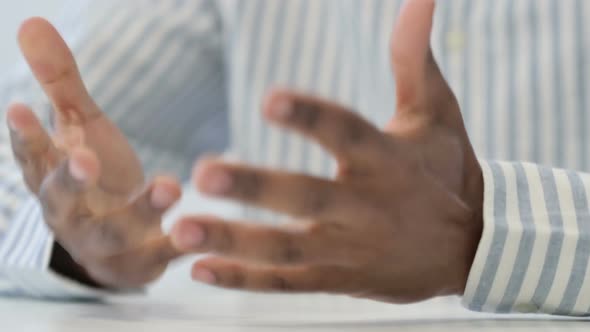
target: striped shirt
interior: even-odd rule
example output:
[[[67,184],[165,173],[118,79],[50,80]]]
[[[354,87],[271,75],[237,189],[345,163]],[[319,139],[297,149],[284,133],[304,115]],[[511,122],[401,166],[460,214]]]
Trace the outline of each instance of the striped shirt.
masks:
[[[395,112],[394,82],[389,67],[389,36],[403,0],[165,0],[74,2],[59,27],[74,50],[87,86],[104,111],[120,126],[135,145],[149,171],[174,171],[185,179],[195,157],[204,151],[227,148],[243,162],[326,176],[331,175],[335,164],[322,150],[302,138],[266,125],[259,114],[261,100],[269,87],[278,85],[312,93],[348,105],[376,124],[384,124]],[[580,0],[439,0],[432,42],[436,58],[460,102],[471,139],[481,161],[485,182],[484,205],[484,229],[462,302],[475,311],[506,312],[539,312],[570,315],[590,315],[590,174],[590,148],[587,81],[590,76],[590,24],[583,19],[590,13],[590,2]],[[47,297],[96,296],[83,287],[58,276],[47,267],[54,239],[42,221],[38,203],[26,193],[11,156],[5,128],[0,133],[0,276],[9,282],[15,292]],[[29,101],[43,116],[49,113],[49,104],[22,63],[0,88],[1,103],[14,99]],[[260,211],[244,211],[263,218]]]

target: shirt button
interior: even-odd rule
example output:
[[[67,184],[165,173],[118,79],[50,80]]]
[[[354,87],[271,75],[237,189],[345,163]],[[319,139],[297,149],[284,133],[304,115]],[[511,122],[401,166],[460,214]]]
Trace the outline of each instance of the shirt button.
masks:
[[[465,46],[465,36],[463,32],[456,30],[448,33],[447,32],[446,41],[447,47],[450,51],[455,52],[459,52],[463,50]]]

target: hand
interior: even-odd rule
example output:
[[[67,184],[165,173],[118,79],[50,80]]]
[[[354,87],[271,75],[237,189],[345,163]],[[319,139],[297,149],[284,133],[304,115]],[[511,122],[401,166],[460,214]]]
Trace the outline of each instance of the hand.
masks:
[[[205,193],[279,211],[296,217],[298,221],[281,228],[227,221],[205,216],[187,217],[180,221],[172,231],[173,242],[181,251],[211,253],[215,255],[195,263],[192,273],[195,279],[222,287],[261,291],[330,292],[400,303],[407,303],[441,295],[462,294],[482,230],[481,214],[483,197],[482,174],[463,125],[458,103],[435,63],[429,46],[434,0],[411,0],[406,3],[394,33],[392,52],[392,63],[397,83],[398,112],[383,132],[340,105],[287,91],[274,91],[264,105],[264,113],[268,120],[316,141],[337,158],[339,169],[336,178],[332,180],[226,163],[215,160],[204,160],[197,167],[194,180],[199,190]]]
[[[14,154],[21,167],[28,187],[40,200],[46,222],[54,232],[58,242],[74,259],[62,273],[76,276],[80,269],[92,280],[103,286],[114,287],[133,287],[145,284],[161,274],[169,261],[178,255],[167,237],[163,235],[160,224],[162,214],[180,197],[180,187],[174,179],[161,177],[146,185],[141,164],[124,136],[100,110],[86,90],[70,50],[54,28],[46,21],[36,18],[24,22],[19,33],[19,45],[30,67],[53,105],[56,131],[51,138],[30,109],[24,105],[16,104],[9,107],[8,118]],[[55,265],[63,269],[64,263]]]

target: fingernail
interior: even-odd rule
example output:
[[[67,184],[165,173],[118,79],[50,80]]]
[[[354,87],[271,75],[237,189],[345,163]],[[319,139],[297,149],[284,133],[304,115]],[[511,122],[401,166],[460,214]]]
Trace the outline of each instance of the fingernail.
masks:
[[[230,175],[226,172],[221,170],[213,170],[205,174],[204,185],[204,191],[211,194],[218,195],[224,194],[228,192],[231,188],[232,184],[232,179]]]
[[[165,209],[171,206],[176,200],[176,196],[167,190],[159,186],[155,186],[151,194],[151,202],[154,207],[158,209]]]
[[[205,233],[200,225],[192,224],[188,224],[181,228],[183,233],[179,234],[178,243],[180,247],[186,250],[191,249],[195,249],[201,246],[205,239]]]
[[[83,169],[79,164],[72,160],[70,160],[68,164],[70,173],[76,180],[81,181],[85,181],[88,177],[87,171]]]
[[[282,99],[274,103],[270,110],[270,114],[273,119],[280,120],[285,120],[289,118],[292,114],[293,112],[293,106],[291,102],[286,99]]]
[[[210,271],[206,269],[202,268],[197,268],[193,270],[192,276],[193,280],[208,284],[215,284],[216,282],[216,278],[214,274]]]

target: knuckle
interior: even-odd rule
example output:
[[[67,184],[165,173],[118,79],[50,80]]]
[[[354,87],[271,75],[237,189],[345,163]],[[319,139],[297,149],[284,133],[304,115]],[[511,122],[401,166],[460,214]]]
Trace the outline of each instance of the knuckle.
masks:
[[[278,255],[276,259],[280,262],[289,264],[293,264],[298,263],[302,261],[304,257],[303,250],[297,245],[292,236],[286,235],[281,238],[279,244],[279,250],[277,251]]]
[[[367,134],[367,130],[362,120],[355,116],[352,116],[346,119],[340,135],[343,144],[354,145],[362,144],[366,140]]]
[[[226,277],[226,282],[229,287],[236,288],[242,288],[245,286],[246,280],[245,274],[236,267],[231,267],[233,268],[228,269]]]
[[[321,108],[317,105],[311,103],[301,102],[296,102],[294,109],[295,110],[292,116],[292,121],[297,124],[309,130],[312,130],[316,128],[319,122],[321,115]]]
[[[339,144],[342,148],[346,148],[370,144],[374,144],[375,142],[379,142],[377,132],[368,125],[364,119],[350,111],[342,122],[342,125],[338,127],[338,133],[337,135]]]
[[[236,175],[235,180],[235,193],[241,197],[246,198],[250,200],[258,200],[262,192],[264,184],[264,178],[262,174],[258,172],[253,171],[249,172],[245,172]]]
[[[338,172],[338,176],[341,178],[345,178],[363,179],[367,179],[371,178],[374,174],[373,173],[370,169],[365,168],[353,167],[351,165],[341,164]]]
[[[225,224],[219,224],[218,234],[220,234],[216,237],[217,243],[211,244],[216,247],[219,252],[224,253],[229,253],[235,250],[235,238],[234,234],[229,225]]]
[[[270,289],[273,290],[280,292],[292,292],[296,290],[292,283],[284,277],[276,274],[275,274],[271,276],[270,281]]]
[[[308,215],[316,215],[321,213],[325,211],[329,207],[331,198],[330,194],[325,188],[318,186],[319,187],[308,191],[303,196],[302,206],[302,210],[303,214]]]
[[[66,67],[59,68],[53,71],[50,76],[46,77],[42,80],[41,81],[42,84],[47,85],[53,85],[61,82],[68,79],[68,78],[73,76],[75,72],[74,68],[70,66],[64,66]]]

